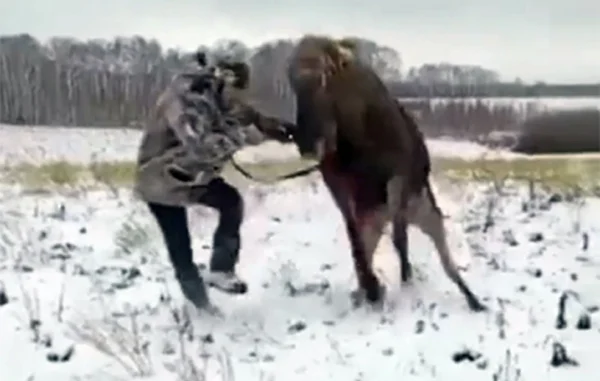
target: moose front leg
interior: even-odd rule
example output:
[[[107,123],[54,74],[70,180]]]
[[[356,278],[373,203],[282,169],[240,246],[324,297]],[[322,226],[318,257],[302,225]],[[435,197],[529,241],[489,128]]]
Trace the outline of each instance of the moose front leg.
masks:
[[[364,256],[367,270],[378,283],[367,287],[362,287],[352,294],[355,306],[360,305],[364,299],[371,303],[378,303],[382,301],[385,293],[385,288],[379,281],[374,273],[373,266],[373,257],[381,237],[388,218],[388,213],[385,207],[371,205],[367,207],[357,204],[355,208],[354,231],[349,228],[348,233],[350,241],[354,240],[358,241],[355,245],[364,247],[363,256]],[[355,267],[357,263],[355,259]]]
[[[371,303],[380,302],[383,298],[384,290],[374,272],[372,266],[373,254],[380,239],[387,217],[387,210],[371,202],[366,202],[360,197],[366,195],[356,185],[361,183],[351,174],[340,170],[337,166],[334,158],[327,158],[322,162],[321,171],[324,181],[343,216],[352,253],[355,270],[360,290],[353,292],[353,298],[357,304],[364,299]]]

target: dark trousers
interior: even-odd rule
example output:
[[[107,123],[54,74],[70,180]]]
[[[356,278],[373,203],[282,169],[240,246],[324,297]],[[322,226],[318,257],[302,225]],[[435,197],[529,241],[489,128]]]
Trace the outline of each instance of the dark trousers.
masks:
[[[213,236],[213,246],[210,267],[212,271],[233,271],[237,262],[241,243],[240,236],[240,229],[243,218],[243,200],[238,190],[218,177],[205,186],[205,190],[200,193],[196,203],[216,209],[219,214],[218,225]],[[177,276],[195,275],[197,270],[193,262],[193,255],[186,211],[184,206],[170,206],[148,202],[149,209],[157,221],[165,241],[170,260]]]

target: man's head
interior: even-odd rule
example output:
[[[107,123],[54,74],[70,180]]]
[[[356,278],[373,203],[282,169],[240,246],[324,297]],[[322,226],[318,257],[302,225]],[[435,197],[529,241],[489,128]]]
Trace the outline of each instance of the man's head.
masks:
[[[214,64],[209,65],[206,53],[199,50],[194,57],[196,62],[200,68],[198,72],[187,74],[193,78],[189,89],[193,92],[211,96],[215,101],[221,111],[226,112],[230,111],[236,102],[245,98],[245,92],[249,88],[250,72],[249,66],[244,62],[225,59],[220,59]]]
[[[249,87],[250,75],[250,70],[248,65],[244,62],[232,62],[223,60],[223,61],[218,62],[216,66],[227,83],[232,85],[233,88],[240,90],[244,90]]]
[[[232,110],[239,101],[244,102],[247,96],[247,91],[249,87],[249,76],[250,72],[249,67],[246,63],[238,61],[229,61],[221,60],[216,65],[216,75],[219,79],[217,90],[217,97],[221,105],[222,110],[228,112]]]
[[[194,60],[201,70],[206,73],[213,74],[215,78],[217,78],[236,89],[241,90],[246,90],[249,86],[250,69],[247,63],[241,61],[237,61],[227,58],[221,58],[213,57],[213,59],[217,61],[209,66],[207,52],[199,50],[194,55]]]
[[[195,59],[199,66],[202,67],[206,67],[207,65],[207,59],[206,52],[202,51],[198,51],[195,55]]]

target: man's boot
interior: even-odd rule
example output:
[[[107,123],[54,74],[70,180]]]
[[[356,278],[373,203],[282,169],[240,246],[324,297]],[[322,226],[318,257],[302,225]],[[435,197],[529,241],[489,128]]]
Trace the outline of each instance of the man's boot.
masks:
[[[216,288],[224,292],[232,294],[243,294],[247,292],[248,288],[247,283],[238,277],[234,270],[237,260],[240,247],[239,237],[219,237],[219,232],[217,232],[210,265],[210,270],[204,270],[203,276],[209,286]]]
[[[203,276],[204,276],[208,285],[230,294],[245,294],[248,289],[247,283],[241,279],[237,275],[233,270],[228,272],[222,271],[209,270],[204,272]]]

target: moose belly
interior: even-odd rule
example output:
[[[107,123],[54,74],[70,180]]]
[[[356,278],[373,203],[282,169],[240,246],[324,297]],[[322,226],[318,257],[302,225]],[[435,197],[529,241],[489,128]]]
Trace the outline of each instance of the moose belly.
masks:
[[[326,155],[321,162],[321,171],[328,184],[333,186],[338,189],[342,188],[356,199],[363,203],[370,205],[378,205],[386,203],[386,187],[389,177],[380,175],[369,167],[371,163],[365,162],[342,162],[336,153],[331,153]]]

